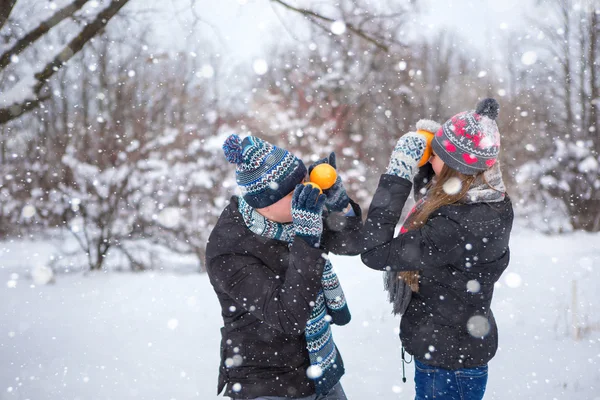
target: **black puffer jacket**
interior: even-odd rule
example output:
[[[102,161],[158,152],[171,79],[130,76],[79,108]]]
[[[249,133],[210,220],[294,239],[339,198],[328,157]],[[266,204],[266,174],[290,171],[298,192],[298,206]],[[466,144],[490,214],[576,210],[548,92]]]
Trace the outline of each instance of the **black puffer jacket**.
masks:
[[[343,217],[334,213],[325,220],[320,249],[313,248],[303,240],[294,240],[292,244],[256,235],[247,228],[239,211],[237,197],[232,197],[229,206],[224,210],[210,236],[206,251],[206,264],[209,277],[221,305],[224,324],[222,329],[221,360],[218,387],[218,394],[227,386],[225,394],[233,398],[245,399],[268,396],[305,397],[315,393],[313,382],[307,378],[306,371],[310,364],[304,331],[311,309],[310,303],[314,301],[321,286],[321,277],[325,261],[323,254],[329,252],[337,254],[359,254],[356,234],[362,226],[360,208],[353,202],[356,217]],[[355,240],[349,239],[353,232]]]
[[[498,344],[498,333],[494,316],[490,308],[494,285],[509,263],[509,240],[513,219],[512,205],[508,198],[501,202],[444,206],[435,211],[421,229],[407,232],[393,239],[394,230],[412,186],[410,181],[391,175],[383,175],[371,204],[365,225],[365,251],[362,255],[363,262],[372,269],[385,270],[389,267],[393,271],[420,270],[419,292],[415,293],[402,319],[400,336],[405,349],[418,360],[426,364],[452,370],[485,365],[495,355]]]

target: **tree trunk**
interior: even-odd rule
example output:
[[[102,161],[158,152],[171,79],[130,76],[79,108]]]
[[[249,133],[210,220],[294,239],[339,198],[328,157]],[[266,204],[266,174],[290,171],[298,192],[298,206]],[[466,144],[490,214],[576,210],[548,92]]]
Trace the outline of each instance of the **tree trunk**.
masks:
[[[4,126],[0,126],[0,165],[6,162],[6,144],[7,140],[6,127]]]
[[[561,10],[563,21],[564,34],[565,40],[563,46],[563,50],[564,60],[563,64],[564,86],[565,95],[564,102],[566,113],[566,122],[567,132],[571,132],[574,128],[573,124],[572,95],[572,91],[571,60],[570,53],[571,47],[570,45],[571,41],[570,37],[571,33],[570,14],[570,0],[559,0],[561,3]]]
[[[598,46],[600,26],[598,15],[595,10],[591,10],[591,15],[589,27],[589,36],[590,44],[588,48],[589,52],[590,74],[591,89],[590,96],[590,101],[591,105],[590,112],[588,116],[588,128],[594,128],[590,130],[590,135],[594,142],[595,154],[597,157],[600,153],[600,146],[598,113],[598,109],[600,106],[600,82],[598,82],[598,74],[600,71],[600,62],[598,59]]]
[[[590,103],[586,95],[587,91],[587,84],[588,64],[591,64],[591,60],[588,59],[588,36],[586,31],[588,20],[585,9],[581,13],[579,20],[579,40],[580,44],[579,53],[579,75],[579,101],[581,109],[581,126],[582,130],[580,135],[584,140],[588,135],[588,118]]]

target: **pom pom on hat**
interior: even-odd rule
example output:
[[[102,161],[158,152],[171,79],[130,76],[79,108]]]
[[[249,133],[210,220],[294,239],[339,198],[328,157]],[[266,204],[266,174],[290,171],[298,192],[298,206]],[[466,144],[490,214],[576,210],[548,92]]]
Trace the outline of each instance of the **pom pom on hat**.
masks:
[[[232,134],[225,141],[222,147],[224,152],[225,156],[229,163],[238,164],[242,163],[243,159],[242,154],[242,141],[238,135]]]
[[[437,131],[441,128],[441,124],[438,123],[432,120],[422,119],[417,122],[416,127],[417,130],[422,130],[433,133],[437,133]]]
[[[478,103],[475,112],[480,115],[486,116],[494,120],[497,118],[499,110],[499,104],[495,99],[491,98],[487,98]]]

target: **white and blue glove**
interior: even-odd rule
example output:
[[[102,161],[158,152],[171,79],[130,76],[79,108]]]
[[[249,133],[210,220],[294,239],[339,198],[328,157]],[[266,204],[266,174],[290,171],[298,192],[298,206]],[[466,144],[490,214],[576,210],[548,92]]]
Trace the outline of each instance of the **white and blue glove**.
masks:
[[[401,137],[397,142],[390,158],[386,173],[391,175],[395,175],[403,178],[412,181],[418,170],[418,164],[422,157],[425,151],[427,143],[424,137],[414,132],[409,132]]]
[[[323,226],[322,213],[326,196],[320,194],[320,190],[310,185],[304,185],[300,184],[296,186],[293,194],[291,210],[295,236],[304,240],[310,245],[314,247],[319,247]]]

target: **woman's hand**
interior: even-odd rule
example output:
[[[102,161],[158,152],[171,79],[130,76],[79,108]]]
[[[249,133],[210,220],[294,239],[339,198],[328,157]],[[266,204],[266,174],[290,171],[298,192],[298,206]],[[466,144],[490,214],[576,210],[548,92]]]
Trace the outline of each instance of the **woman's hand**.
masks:
[[[386,174],[395,175],[403,178],[412,181],[418,170],[417,166],[425,151],[427,143],[424,137],[414,132],[409,132],[401,137],[398,141],[392,153],[387,169]]]

